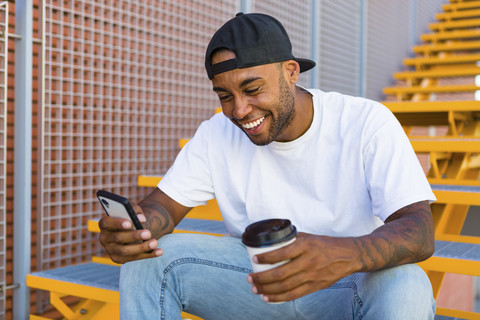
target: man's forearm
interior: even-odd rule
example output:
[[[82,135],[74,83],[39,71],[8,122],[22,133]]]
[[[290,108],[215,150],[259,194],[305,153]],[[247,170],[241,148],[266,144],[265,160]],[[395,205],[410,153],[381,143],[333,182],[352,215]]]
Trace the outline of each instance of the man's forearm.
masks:
[[[385,224],[374,231],[371,234],[354,239],[355,245],[360,252],[361,261],[360,266],[363,272],[379,270],[385,268],[392,267],[408,263],[413,263],[425,260],[433,254],[434,248],[434,231],[431,213],[428,201],[423,201],[405,207],[394,213],[387,219]]]
[[[139,204],[146,218],[146,222],[143,223],[144,228],[148,229],[152,234],[152,238],[158,239],[164,235],[172,232],[175,226],[175,222],[172,216],[167,209],[160,204],[154,201],[147,198],[142,201]]]

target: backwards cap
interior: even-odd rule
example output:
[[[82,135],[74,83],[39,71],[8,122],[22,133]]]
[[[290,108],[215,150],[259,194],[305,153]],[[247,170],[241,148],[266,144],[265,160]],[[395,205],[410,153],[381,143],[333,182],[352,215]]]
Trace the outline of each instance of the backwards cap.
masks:
[[[295,58],[292,53],[292,46],[286,30],[278,20],[265,14],[253,13],[248,14],[238,13],[235,17],[224,24],[213,36],[207,48],[205,60],[205,67],[210,81],[217,74],[238,68],[245,68],[288,60],[294,60],[298,62],[300,66],[300,73],[309,70],[315,66],[315,62],[308,59]],[[235,58],[212,65],[211,60],[213,53],[219,49],[227,49],[235,53]]]

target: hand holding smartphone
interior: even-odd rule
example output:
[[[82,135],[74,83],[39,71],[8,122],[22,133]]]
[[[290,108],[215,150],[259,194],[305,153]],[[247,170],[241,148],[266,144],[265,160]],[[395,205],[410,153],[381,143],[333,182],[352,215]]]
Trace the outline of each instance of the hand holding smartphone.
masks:
[[[134,226],[136,230],[144,229],[140,222],[132,206],[129,201],[125,198],[116,194],[103,190],[98,190],[96,194],[99,200],[107,215],[126,219],[130,220]]]

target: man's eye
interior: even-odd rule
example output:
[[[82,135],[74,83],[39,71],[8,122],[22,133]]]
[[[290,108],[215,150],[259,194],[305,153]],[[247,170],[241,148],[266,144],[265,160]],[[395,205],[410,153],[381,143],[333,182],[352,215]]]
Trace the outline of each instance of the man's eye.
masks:
[[[255,88],[251,89],[245,90],[245,93],[248,94],[254,94],[258,92],[259,90],[259,88]]]
[[[230,95],[227,95],[223,96],[219,96],[219,100],[224,101],[228,101],[230,100],[232,96]]]

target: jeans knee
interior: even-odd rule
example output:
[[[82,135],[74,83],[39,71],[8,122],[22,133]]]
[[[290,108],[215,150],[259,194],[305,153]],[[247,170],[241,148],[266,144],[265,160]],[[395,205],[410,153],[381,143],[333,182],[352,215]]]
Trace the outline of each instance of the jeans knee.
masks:
[[[137,287],[141,286],[145,283],[145,279],[150,278],[146,276],[147,269],[145,271],[146,263],[142,259],[138,261],[133,261],[123,264],[121,267],[119,286],[120,292],[124,291],[123,290],[127,291],[133,287]]]
[[[161,283],[163,278],[166,274],[170,275],[174,274],[175,269],[168,266],[176,265],[178,261],[190,259],[206,248],[213,248],[219,238],[215,237],[210,237],[203,235],[177,233],[166,235],[160,238],[158,247],[163,249],[163,254],[158,257],[129,262],[121,266],[120,283],[120,290],[131,288],[132,286],[139,287],[148,287],[152,285]],[[169,272],[166,272],[167,269],[173,269]]]
[[[421,268],[414,264],[410,264],[369,274],[365,278],[362,290],[362,296],[368,297],[368,301],[365,301],[365,319],[379,319],[386,315],[388,319],[434,319],[436,305],[433,296],[431,284],[426,274]]]
[[[395,272],[396,279],[393,289],[397,298],[400,302],[405,299],[405,302],[409,304],[418,304],[422,306],[429,304],[433,301],[433,294],[431,284],[426,274],[421,268],[414,264],[411,264],[400,267],[403,272]]]

